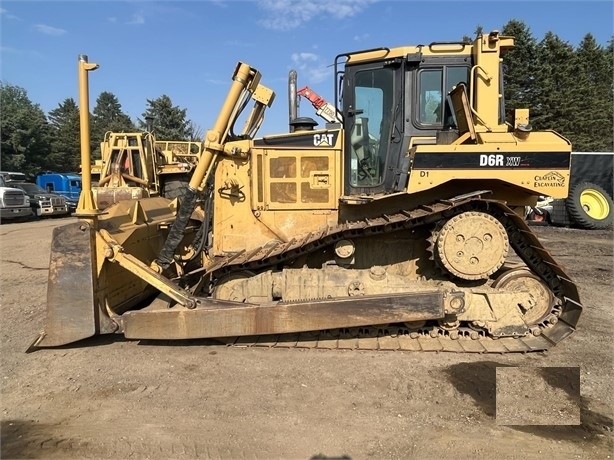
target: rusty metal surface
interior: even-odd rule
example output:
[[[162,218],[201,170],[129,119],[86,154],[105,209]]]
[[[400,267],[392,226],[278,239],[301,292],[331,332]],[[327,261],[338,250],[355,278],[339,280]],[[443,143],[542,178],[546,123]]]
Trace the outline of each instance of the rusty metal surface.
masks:
[[[93,232],[86,222],[78,222],[54,229],[51,248],[47,297],[47,313],[45,329],[30,347],[57,346],[77,341],[92,336],[96,333],[96,322],[95,314],[93,266],[95,255],[92,251]]]
[[[392,323],[444,318],[444,291],[426,292],[389,295],[381,295],[294,302],[280,302],[262,305],[258,305],[207,299],[202,299],[202,306],[192,310],[177,307],[164,310],[158,309],[127,312],[122,317],[125,337],[135,339],[172,339],[213,338],[235,336],[263,335],[364,326],[380,322]]]
[[[93,190],[97,207],[100,211],[108,208],[114,204],[123,201],[138,199],[143,198],[143,190],[139,187],[95,187]]]

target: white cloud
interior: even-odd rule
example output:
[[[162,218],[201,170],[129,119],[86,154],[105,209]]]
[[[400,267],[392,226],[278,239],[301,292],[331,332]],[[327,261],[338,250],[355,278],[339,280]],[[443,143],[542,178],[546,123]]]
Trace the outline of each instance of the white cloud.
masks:
[[[60,36],[66,34],[67,32],[66,30],[46,25],[42,24],[38,24],[33,27],[37,30],[37,31],[46,35],[53,36]]]
[[[332,75],[332,68],[328,66],[321,65],[316,67],[312,67],[308,69],[309,82],[313,84],[319,83],[323,81],[331,79]]]
[[[145,24],[145,18],[143,14],[141,13],[134,13],[131,20],[126,22],[126,24],[131,25],[140,25]]]
[[[329,16],[338,19],[342,19],[354,16],[361,12],[369,5],[379,0],[305,0],[298,2],[294,0],[259,0],[259,6],[267,13],[267,18],[259,21],[262,26],[268,29],[284,31],[290,30],[298,27],[302,24],[308,22],[317,17],[324,16]]]
[[[5,8],[0,8],[0,14],[3,18],[10,19],[19,19],[18,17],[14,15],[9,13]]]
[[[145,18],[145,14],[141,11],[133,14],[128,20],[124,20],[120,22],[120,18],[113,16],[107,17],[107,21],[112,24],[116,24],[133,25],[142,25],[146,22]]]
[[[319,57],[316,54],[312,53],[302,52],[300,53],[293,53],[291,56],[292,61],[298,64],[301,64],[307,61],[318,61]]]
[[[297,71],[299,80],[311,84],[315,84],[324,81],[332,75],[332,69],[322,61],[318,55],[308,52],[296,52],[291,54],[291,59],[294,67]],[[305,83],[299,83],[299,86],[304,86]]]

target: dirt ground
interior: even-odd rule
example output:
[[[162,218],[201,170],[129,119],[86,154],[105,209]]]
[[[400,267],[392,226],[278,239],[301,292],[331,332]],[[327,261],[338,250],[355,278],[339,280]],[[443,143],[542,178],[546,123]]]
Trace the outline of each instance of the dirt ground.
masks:
[[[207,341],[170,342],[129,341],[120,336],[97,337],[68,347],[24,352],[43,328],[51,228],[74,220],[70,218],[0,225],[1,458],[177,458],[277,458],[304,459],[327,458],[418,458],[422,459],[491,458],[611,458],[613,454],[612,416],[613,412],[613,249],[612,232],[533,226],[540,239],[578,284],[584,308],[576,333],[546,353],[497,355],[409,352],[227,347]]]

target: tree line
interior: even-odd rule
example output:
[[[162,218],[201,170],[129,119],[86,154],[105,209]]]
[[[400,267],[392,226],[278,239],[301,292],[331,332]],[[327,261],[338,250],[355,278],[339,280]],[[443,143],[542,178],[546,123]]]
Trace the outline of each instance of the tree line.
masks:
[[[1,166],[3,170],[18,171],[34,176],[42,171],[69,172],[80,172],[80,120],[79,107],[73,98],[67,98],[54,109],[45,114],[39,105],[30,100],[25,89],[14,85],[2,83],[0,87],[1,128]],[[173,105],[171,98],[164,94],[156,99],[146,99],[147,107],[141,118],[133,122],[129,116],[122,111],[121,104],[113,93],[105,91],[99,94],[90,117],[90,131],[92,159],[100,157],[100,145],[107,131],[120,132],[134,132],[147,129],[147,118],[154,120],[153,128],[160,139],[184,140],[193,140],[202,133],[186,116],[187,110]]]
[[[506,108],[510,114],[514,108],[530,108],[530,120],[534,130],[555,130],[570,140],[574,151],[614,151],[613,114],[614,100],[613,39],[605,47],[598,44],[589,32],[576,48],[549,31],[539,42],[521,20],[510,20],[502,30],[502,34],[514,36],[516,47],[503,57]],[[67,98],[47,114],[34,102],[30,100],[25,89],[11,84],[0,83],[1,127],[0,166],[3,170],[20,171],[33,176],[44,170],[60,172],[78,172],[80,168],[80,156],[79,113],[78,106],[72,98]],[[187,118],[186,110],[174,105],[167,95],[147,100],[142,117],[134,122],[124,113],[117,97],[112,92],[101,92],[91,114],[91,150],[93,159],[99,157],[100,145],[106,131],[131,132],[147,129],[145,120],[152,118],[154,131],[158,139],[179,140],[197,140],[202,138],[204,132]],[[482,28],[478,25],[476,34],[482,33]],[[472,41],[466,35],[462,41]]]

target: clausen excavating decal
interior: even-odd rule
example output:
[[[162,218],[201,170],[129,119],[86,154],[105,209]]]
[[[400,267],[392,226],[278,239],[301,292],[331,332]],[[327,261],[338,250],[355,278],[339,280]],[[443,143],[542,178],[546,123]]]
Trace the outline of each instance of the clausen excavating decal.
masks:
[[[566,187],[566,180],[564,176],[557,172],[551,171],[541,176],[537,174],[534,178],[534,182],[535,181],[533,186],[537,188],[542,187]]]

